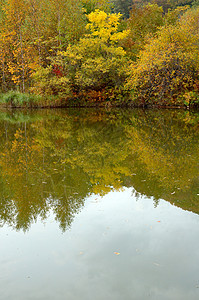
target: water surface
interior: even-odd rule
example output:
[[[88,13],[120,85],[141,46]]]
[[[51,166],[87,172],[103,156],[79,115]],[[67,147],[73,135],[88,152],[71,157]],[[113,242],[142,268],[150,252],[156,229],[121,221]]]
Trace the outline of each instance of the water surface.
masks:
[[[110,111],[77,109],[75,110],[48,110],[28,112],[22,111],[0,112],[0,270],[0,290],[3,300],[19,300],[106,299],[159,299],[199,299],[199,293],[199,160],[199,113],[186,111],[116,110]]]

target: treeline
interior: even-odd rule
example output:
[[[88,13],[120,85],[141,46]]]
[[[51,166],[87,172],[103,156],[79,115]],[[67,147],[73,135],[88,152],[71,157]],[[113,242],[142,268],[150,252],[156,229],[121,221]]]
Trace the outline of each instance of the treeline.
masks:
[[[61,106],[100,103],[119,105],[127,104],[140,105],[156,104],[161,105],[184,105],[188,106],[199,104],[199,9],[196,1],[187,3],[187,0],[173,1],[158,1],[151,3],[145,1],[115,0],[110,1],[102,0],[0,0],[0,84],[3,95],[1,102],[17,106],[27,104],[43,106]],[[56,96],[49,98],[37,97],[33,98],[27,94],[35,94],[43,96]],[[28,95],[22,97],[20,92]]]

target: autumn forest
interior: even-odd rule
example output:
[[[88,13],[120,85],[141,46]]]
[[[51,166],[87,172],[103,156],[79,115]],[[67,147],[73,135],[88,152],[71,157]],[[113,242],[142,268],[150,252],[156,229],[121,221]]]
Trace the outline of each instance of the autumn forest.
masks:
[[[34,106],[43,107],[99,105],[112,106],[110,105],[121,106],[125,105],[140,106],[156,105],[161,106],[198,106],[199,100],[199,3],[195,1],[164,1],[158,0],[151,3],[147,1],[93,0],[0,0],[0,102],[9,106]]]

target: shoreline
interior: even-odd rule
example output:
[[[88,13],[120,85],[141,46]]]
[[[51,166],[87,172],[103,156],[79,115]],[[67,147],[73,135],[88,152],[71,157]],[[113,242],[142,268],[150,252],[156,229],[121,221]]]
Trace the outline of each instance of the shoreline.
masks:
[[[62,98],[58,96],[52,95],[39,95],[26,93],[22,93],[17,91],[12,91],[0,94],[0,108],[7,109],[36,109],[75,108],[103,108],[107,109],[114,108],[131,108],[154,109],[174,109],[191,110],[189,109],[197,110],[199,109],[199,105],[198,101],[192,101],[186,102],[180,101],[176,98],[176,105],[173,99],[166,99],[160,101],[163,103],[156,103],[158,102],[157,98],[155,99],[152,98],[146,101],[136,98],[137,99],[128,98],[127,95],[122,98],[118,99],[111,99],[107,98],[102,100],[97,98],[91,98],[87,99],[84,97],[70,97]]]
[[[107,106],[107,103],[103,104],[102,103],[100,104],[88,104],[82,105],[84,104],[78,105],[12,105],[0,104],[0,109],[57,109],[78,108],[99,108],[110,109],[115,108],[128,109],[132,108],[149,109],[167,109],[174,110],[172,109],[187,110],[199,110],[199,105],[192,105],[188,106],[184,105],[155,105],[149,104],[151,105],[136,105],[131,103],[129,104],[108,104]]]

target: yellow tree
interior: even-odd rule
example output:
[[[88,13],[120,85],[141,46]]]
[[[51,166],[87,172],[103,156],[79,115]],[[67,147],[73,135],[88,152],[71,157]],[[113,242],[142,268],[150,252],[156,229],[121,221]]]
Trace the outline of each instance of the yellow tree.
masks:
[[[129,31],[127,30],[119,31],[118,28],[120,21],[121,14],[108,14],[104,11],[96,10],[88,15],[88,22],[86,28],[91,32],[84,37],[80,39],[79,43],[73,46],[68,47],[67,51],[58,54],[66,58],[66,66],[72,88],[77,89],[82,89],[101,90],[102,88],[109,87],[119,88],[126,76],[126,52],[118,43],[127,37]]]
[[[7,63],[8,70],[12,77],[14,84],[19,87],[21,91],[25,92],[25,85],[29,78],[32,70],[34,69],[37,64],[37,57],[35,56],[35,52],[29,37],[28,31],[26,27],[26,4],[25,0],[9,0],[3,4],[3,9],[5,16],[5,21],[6,25],[5,27],[4,36],[6,41],[9,45],[10,54]]]
[[[5,91],[6,89],[7,84],[6,83],[7,79],[7,75],[6,58],[7,57],[9,52],[8,50],[8,46],[9,42],[6,33],[5,34],[4,20],[3,13],[0,18],[0,59],[1,63],[0,67],[1,77],[1,87],[2,91]]]
[[[53,59],[50,67],[42,68],[36,72],[35,77],[36,89],[42,92],[48,92],[61,95],[66,97],[69,90],[74,94],[79,94],[86,91],[94,91],[98,98],[98,91],[100,95],[102,91],[106,89],[119,90],[125,80],[127,71],[127,64],[126,51],[118,44],[129,34],[128,30],[119,31],[118,26],[119,28],[121,14],[108,14],[104,11],[96,10],[88,15],[88,22],[86,29],[88,33],[75,44],[70,44],[65,51],[58,51],[57,54]]]
[[[196,84],[199,78],[199,61],[198,63],[199,50],[198,46],[199,42],[199,35],[194,32],[192,26],[189,26],[187,22],[185,23],[179,22],[179,24],[166,26],[161,29],[156,37],[151,39],[148,45],[146,45],[144,50],[140,52],[139,59],[131,67],[130,77],[127,84],[128,88],[132,91],[135,91],[138,98],[142,100],[144,104],[150,103],[167,104],[183,104],[182,100],[180,96],[185,93],[194,90]]]
[[[8,69],[8,61],[12,61],[12,48],[11,50],[12,44],[12,38],[11,33],[8,29],[6,18],[6,13],[5,15],[4,9],[5,1],[1,0],[0,3],[0,63],[0,71],[1,75],[0,78],[1,86],[1,90],[5,92],[8,89],[13,87],[11,76]]]
[[[46,67],[49,63],[52,57],[56,56],[57,52],[67,47],[69,43],[73,44],[78,41],[81,36],[85,33],[86,18],[83,10],[81,0],[54,0],[50,1],[44,0],[31,0],[28,2],[27,19],[27,25],[30,37],[36,48],[39,56],[39,62],[40,66]]]

